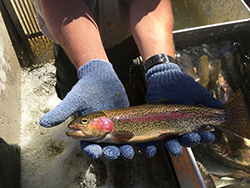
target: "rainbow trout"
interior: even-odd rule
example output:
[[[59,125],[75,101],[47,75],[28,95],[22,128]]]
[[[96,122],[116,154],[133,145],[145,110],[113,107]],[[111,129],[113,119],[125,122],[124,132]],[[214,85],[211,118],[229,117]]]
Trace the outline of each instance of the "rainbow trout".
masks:
[[[139,106],[106,110],[95,112],[78,117],[67,126],[72,130],[65,133],[70,137],[86,141],[118,144],[121,143],[138,143],[143,142],[156,141],[169,138],[173,136],[178,136],[192,132],[198,132],[210,129],[213,127],[221,127],[226,128],[243,137],[250,139],[250,124],[248,116],[242,93],[239,89],[232,98],[228,102],[218,109],[187,105],[167,104],[147,104]]]

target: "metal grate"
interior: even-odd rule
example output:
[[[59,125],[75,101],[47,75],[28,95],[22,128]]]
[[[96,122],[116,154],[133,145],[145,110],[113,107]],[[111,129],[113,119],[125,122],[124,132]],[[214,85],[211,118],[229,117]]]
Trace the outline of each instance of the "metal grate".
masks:
[[[41,36],[42,36],[42,34],[39,28],[37,19],[34,6],[33,5],[30,0],[10,0],[14,10],[18,18],[24,32],[26,38],[30,39],[31,38],[35,38]]]
[[[9,17],[7,24],[10,24],[12,26],[9,30],[10,35],[12,39],[13,45],[16,51],[17,56],[20,61],[21,66],[29,66],[34,64],[38,64],[49,61],[53,60],[54,58],[52,50],[53,48],[52,41],[43,35],[39,27],[35,9],[33,4],[32,4],[31,0],[0,0],[3,1],[4,8],[8,14],[6,17]]]

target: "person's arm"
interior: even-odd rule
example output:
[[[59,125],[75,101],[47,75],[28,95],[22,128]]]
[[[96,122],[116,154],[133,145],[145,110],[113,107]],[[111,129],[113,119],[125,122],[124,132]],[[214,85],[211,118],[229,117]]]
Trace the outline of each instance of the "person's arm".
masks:
[[[40,125],[46,127],[50,127],[58,125],[63,122],[66,118],[75,113],[80,115],[106,109],[126,107],[130,105],[124,88],[109,62],[102,44],[98,27],[93,18],[87,5],[81,0],[41,0],[42,12],[47,26],[57,43],[61,45],[76,68],[79,80],[72,89],[66,96],[61,103],[52,110],[43,116],[40,121]],[[84,153],[91,158],[95,159],[104,154],[104,156],[110,160],[116,159],[120,154],[127,159],[131,159],[133,157],[134,151],[130,145],[124,145],[118,149],[116,146],[109,146],[101,147],[100,145],[86,142],[81,142],[81,147]]]
[[[166,63],[156,65],[148,69],[146,73],[146,78],[148,82],[147,99],[148,102],[160,99],[167,99],[173,103],[180,104],[191,104],[189,105],[203,104],[209,107],[218,107],[222,105],[222,103],[211,96],[209,92],[193,79],[187,75],[183,74],[178,66],[173,60],[175,57],[175,50],[173,40],[173,16],[171,2],[170,0],[132,0],[131,2],[130,13],[131,31],[138,47],[144,63],[150,58],[163,52],[167,55],[173,58],[168,58]],[[201,134],[195,133],[190,133],[183,136],[178,139],[164,140],[163,143],[171,154],[175,156],[182,155],[182,149],[181,145],[189,147],[196,146],[199,142],[209,144],[215,139],[214,134],[207,132]],[[142,146],[148,154],[148,156],[153,156],[157,149],[152,149],[157,144],[153,143],[146,146]]]
[[[130,20],[131,30],[136,43],[139,49],[141,55],[144,62],[151,57],[157,54],[164,52],[171,57],[175,58],[175,49],[173,41],[173,23],[174,25],[173,16],[171,2],[170,0],[132,0],[130,8]]]
[[[41,0],[41,5],[44,18],[46,22],[48,28],[53,36],[62,47],[65,51],[76,68],[77,70],[84,64],[93,59],[100,59],[108,61],[105,51],[103,47],[98,27],[94,20],[92,15],[89,9],[83,0]]]

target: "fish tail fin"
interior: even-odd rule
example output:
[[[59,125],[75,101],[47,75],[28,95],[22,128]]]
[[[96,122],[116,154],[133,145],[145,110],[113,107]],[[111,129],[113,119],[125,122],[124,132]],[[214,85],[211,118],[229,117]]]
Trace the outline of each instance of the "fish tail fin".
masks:
[[[232,118],[230,122],[230,123],[224,125],[224,127],[234,132],[240,136],[250,139],[250,122],[248,116],[247,108],[245,104],[243,95],[241,90],[240,89],[235,92],[235,93],[228,101],[228,102],[224,104],[221,108],[222,109],[226,109],[226,111],[230,113],[230,115]]]

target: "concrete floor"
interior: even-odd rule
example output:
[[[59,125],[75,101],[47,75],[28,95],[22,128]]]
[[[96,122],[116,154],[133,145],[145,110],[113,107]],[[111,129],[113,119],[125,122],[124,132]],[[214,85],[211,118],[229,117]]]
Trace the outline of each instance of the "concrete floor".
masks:
[[[19,146],[20,142],[20,133],[21,111],[21,102],[20,98],[21,94],[21,69],[14,50],[6,28],[1,15],[0,16],[0,29],[1,33],[0,38],[0,170],[0,188],[14,188],[19,187],[20,177],[20,150]]]

